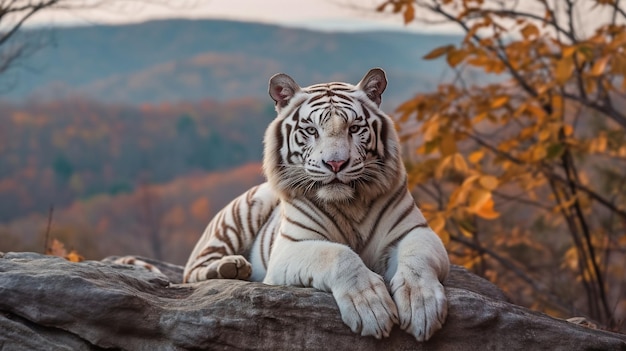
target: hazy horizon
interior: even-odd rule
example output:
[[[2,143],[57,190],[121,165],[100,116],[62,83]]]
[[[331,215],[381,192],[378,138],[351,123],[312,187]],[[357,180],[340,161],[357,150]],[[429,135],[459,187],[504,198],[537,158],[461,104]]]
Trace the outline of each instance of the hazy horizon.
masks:
[[[205,19],[238,21],[268,24],[322,31],[340,31],[344,32],[377,30],[439,33],[448,34],[461,32],[450,26],[440,26],[426,25],[415,22],[405,26],[401,14],[379,13],[374,10],[380,1],[360,1],[355,6],[355,1],[265,0],[261,2],[257,0],[196,0],[177,6],[170,6],[142,4],[113,6],[87,10],[46,10],[39,13],[25,24],[30,28],[129,24],[161,19]]]

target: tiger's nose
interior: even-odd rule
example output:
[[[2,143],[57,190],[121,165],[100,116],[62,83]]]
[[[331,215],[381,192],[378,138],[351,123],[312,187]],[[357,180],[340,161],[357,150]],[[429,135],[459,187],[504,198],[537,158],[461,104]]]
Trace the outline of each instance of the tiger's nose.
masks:
[[[331,170],[335,173],[337,173],[347,166],[348,162],[348,160],[334,160],[330,161],[323,161],[323,163],[327,168]]]

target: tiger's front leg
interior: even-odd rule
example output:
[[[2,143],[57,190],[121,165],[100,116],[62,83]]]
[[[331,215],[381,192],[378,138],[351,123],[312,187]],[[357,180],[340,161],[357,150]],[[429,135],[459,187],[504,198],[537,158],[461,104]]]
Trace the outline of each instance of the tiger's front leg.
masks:
[[[357,254],[344,245],[326,241],[316,240],[292,241],[283,237],[278,237],[269,261],[268,268],[264,283],[276,285],[288,285],[312,287],[323,291],[332,292],[340,311],[344,323],[350,327],[353,332],[366,336],[373,336],[380,339],[388,336],[394,324],[398,322],[396,307],[389,293],[382,277],[368,269]]]
[[[445,249],[436,235],[429,227],[415,229],[399,242],[390,259],[391,264],[385,276],[390,280],[390,286],[392,295],[398,310],[401,329],[411,334],[419,341],[426,341],[438,330],[443,326],[447,315],[447,301],[442,283],[449,271],[449,261]]]

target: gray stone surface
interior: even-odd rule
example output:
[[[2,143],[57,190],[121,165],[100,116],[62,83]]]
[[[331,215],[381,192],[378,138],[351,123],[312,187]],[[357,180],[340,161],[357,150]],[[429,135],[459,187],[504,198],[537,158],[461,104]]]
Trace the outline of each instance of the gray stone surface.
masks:
[[[178,279],[182,267],[151,260],[168,276],[148,272],[140,268],[93,261],[72,263],[59,258],[27,253],[0,253],[0,350],[92,350],[111,349],[134,350],[218,350],[241,349],[290,350],[298,349],[349,350],[626,350],[626,335],[588,329],[510,304],[499,290],[489,283],[457,267],[446,284],[446,293],[449,299],[449,316],[444,328],[426,343],[419,343],[396,327],[389,338],[382,340],[354,335],[342,322],[331,294],[311,289],[273,286],[239,281],[216,280],[204,283],[183,285],[170,283]]]

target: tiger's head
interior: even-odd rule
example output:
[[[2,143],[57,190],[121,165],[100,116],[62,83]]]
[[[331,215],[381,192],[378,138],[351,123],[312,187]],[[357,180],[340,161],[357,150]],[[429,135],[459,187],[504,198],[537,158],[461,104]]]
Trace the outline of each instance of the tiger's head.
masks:
[[[374,68],[367,73],[357,85],[335,82],[301,87],[288,75],[276,74],[269,81],[269,94],[275,102],[277,117],[266,130],[263,167],[266,177],[276,191],[289,198],[303,196],[315,201],[328,202],[351,202],[355,200],[369,200],[390,190],[404,179],[405,171],[400,158],[399,144],[392,120],[378,108],[387,83],[384,70]]]

